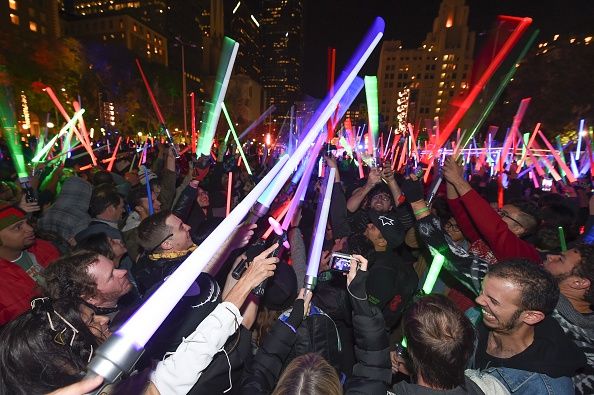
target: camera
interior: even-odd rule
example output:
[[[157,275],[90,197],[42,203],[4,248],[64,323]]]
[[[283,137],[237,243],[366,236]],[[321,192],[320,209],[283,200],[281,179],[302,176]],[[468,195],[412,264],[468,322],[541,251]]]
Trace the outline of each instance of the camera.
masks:
[[[546,192],[551,191],[553,180],[551,179],[543,179],[542,182],[541,186],[541,190]]]
[[[330,263],[330,269],[334,271],[349,273],[351,265],[351,260],[354,259],[352,255],[340,253],[334,252],[336,253],[332,253]]]

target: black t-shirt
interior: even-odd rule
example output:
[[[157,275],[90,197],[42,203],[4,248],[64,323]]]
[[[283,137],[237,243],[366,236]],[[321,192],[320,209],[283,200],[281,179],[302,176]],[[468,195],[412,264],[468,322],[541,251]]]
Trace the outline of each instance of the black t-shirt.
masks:
[[[545,374],[554,378],[565,376],[569,377],[575,374],[576,370],[586,365],[585,355],[565,334],[555,319],[549,316],[534,327],[534,342],[522,352],[509,358],[498,358],[487,353],[487,343],[489,331],[482,321],[477,325],[478,333],[478,343],[475,356],[475,368],[482,369],[490,367],[503,367]]]

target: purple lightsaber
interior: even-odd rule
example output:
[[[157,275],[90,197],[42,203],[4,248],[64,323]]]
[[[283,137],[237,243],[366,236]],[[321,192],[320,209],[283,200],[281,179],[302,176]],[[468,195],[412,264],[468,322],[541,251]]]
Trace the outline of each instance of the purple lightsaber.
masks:
[[[316,284],[320,261],[324,240],[333,187],[334,183],[336,168],[330,168],[326,180],[323,191],[321,193],[316,215],[316,224],[310,252],[307,270],[304,282],[304,287],[308,290],[313,290]]]

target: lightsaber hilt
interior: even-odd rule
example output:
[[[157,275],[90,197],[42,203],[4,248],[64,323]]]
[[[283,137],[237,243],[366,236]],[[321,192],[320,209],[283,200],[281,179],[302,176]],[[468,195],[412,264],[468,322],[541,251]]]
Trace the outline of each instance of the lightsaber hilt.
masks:
[[[304,279],[304,288],[307,290],[305,291],[309,291],[313,292],[317,283],[317,276],[306,275]]]
[[[161,123],[160,128],[161,126],[161,131],[165,133],[172,150],[173,150],[175,157],[179,159],[180,155],[176,147],[175,146],[173,139],[168,129],[164,123]]]
[[[132,345],[116,332],[110,336],[108,340],[99,347],[87,368],[87,378],[97,374],[105,378],[105,383],[112,383],[119,378],[122,374],[130,372],[144,352],[144,348],[138,348]],[[101,388],[92,393],[97,394],[101,393]]]
[[[242,260],[233,270],[231,274],[234,279],[239,280],[247,268],[247,264],[255,257],[265,250],[264,244],[264,240],[260,239],[250,247],[246,253],[247,259]],[[269,208],[257,201],[252,207],[244,223],[246,225],[254,224],[267,213]]]
[[[274,238],[270,244],[278,243],[280,245],[269,255],[272,257],[276,257],[282,254],[283,248],[283,243],[288,240],[288,237],[286,231]],[[265,291],[269,278],[263,280],[259,285],[252,290],[253,294],[260,297],[264,295]],[[268,246],[265,247],[268,248]]]

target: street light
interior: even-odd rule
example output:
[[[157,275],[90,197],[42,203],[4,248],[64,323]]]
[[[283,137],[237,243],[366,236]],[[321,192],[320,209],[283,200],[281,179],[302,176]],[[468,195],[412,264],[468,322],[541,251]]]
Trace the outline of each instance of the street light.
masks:
[[[193,43],[183,41],[180,36],[176,36],[175,39],[179,44],[181,48],[182,77],[183,104],[184,128],[184,132],[187,131],[187,97],[186,99],[187,93],[186,84],[185,61],[185,46],[189,46],[193,48],[197,48],[197,45]],[[178,46],[175,43],[174,46]]]

